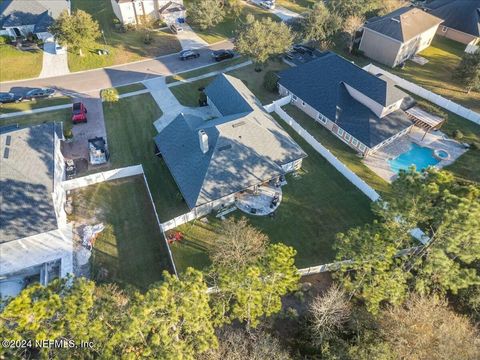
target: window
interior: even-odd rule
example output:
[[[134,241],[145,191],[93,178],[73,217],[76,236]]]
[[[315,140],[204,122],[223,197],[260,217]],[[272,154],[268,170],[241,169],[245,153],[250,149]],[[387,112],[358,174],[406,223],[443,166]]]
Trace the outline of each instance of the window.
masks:
[[[448,29],[446,26],[442,26],[441,32],[442,31],[443,32],[447,32],[447,28]]]
[[[344,132],[344,130],[340,128],[337,128],[337,134],[341,137],[343,136]]]
[[[364,144],[360,144],[359,149],[359,150],[363,152],[364,150],[365,152],[366,146]]]
[[[347,142],[349,142],[351,138],[351,135],[347,133],[345,133],[345,137],[344,137]]]
[[[324,124],[326,124],[328,119],[320,113],[318,115],[318,119]]]
[[[358,140],[356,138],[352,138],[352,144],[353,146],[357,146],[358,144]]]
[[[292,100],[295,101],[297,100],[297,96],[296,95],[292,95]]]

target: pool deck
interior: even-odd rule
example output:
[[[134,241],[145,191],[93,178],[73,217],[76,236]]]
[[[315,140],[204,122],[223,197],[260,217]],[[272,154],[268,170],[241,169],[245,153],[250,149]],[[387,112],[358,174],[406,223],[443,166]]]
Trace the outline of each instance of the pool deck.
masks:
[[[449,139],[445,134],[440,131],[433,131],[427,134],[422,141],[425,132],[417,127],[413,127],[410,133],[394,141],[390,144],[380,149],[375,153],[366,157],[363,161],[368,167],[388,182],[391,182],[398,176],[391,168],[388,160],[393,159],[406,152],[410,149],[412,143],[418,144],[419,146],[431,148],[433,150],[444,150],[449,154],[449,158],[440,160],[435,166],[439,168],[452,164],[457,158],[468,150],[460,143],[452,139]]]

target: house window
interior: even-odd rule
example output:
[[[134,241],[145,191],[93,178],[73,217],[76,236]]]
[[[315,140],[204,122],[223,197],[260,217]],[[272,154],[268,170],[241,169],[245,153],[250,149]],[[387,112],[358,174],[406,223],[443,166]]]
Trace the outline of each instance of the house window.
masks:
[[[360,144],[359,149],[359,150],[363,152],[364,150],[365,152],[366,146],[364,144]]]
[[[358,144],[358,140],[356,138],[352,138],[352,142],[351,142],[353,146],[357,146]]]
[[[292,101],[296,101],[297,100],[297,96],[296,95],[292,95]]]
[[[349,142],[351,138],[351,135],[347,133],[345,133],[345,137],[344,137],[347,142]]]
[[[447,28],[448,29],[446,26],[442,26],[441,32],[442,31],[443,32],[447,32]]]
[[[328,123],[327,122],[327,118],[320,113],[318,115],[318,119],[324,124]]]
[[[344,130],[340,128],[337,128],[337,134],[341,137],[343,136],[344,132]]]

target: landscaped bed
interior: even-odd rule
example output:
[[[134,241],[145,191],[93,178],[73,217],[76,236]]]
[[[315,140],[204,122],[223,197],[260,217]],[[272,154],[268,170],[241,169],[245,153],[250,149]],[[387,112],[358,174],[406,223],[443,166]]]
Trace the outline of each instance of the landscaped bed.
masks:
[[[133,285],[141,289],[145,289],[153,283],[162,279],[162,272],[166,270],[172,272],[172,267],[168,253],[168,249],[156,219],[154,211],[142,175],[104,182],[78,189],[73,191],[73,219],[81,224],[93,225],[101,222],[107,227],[95,241],[91,259],[92,275],[98,280],[114,281],[123,285]]]
[[[343,232],[352,227],[362,225],[373,220],[373,216],[370,210],[370,200],[365,196],[334,168],[287,125],[277,117],[277,121],[283,126],[300,146],[307,152],[308,156],[303,162],[302,170],[299,176],[287,175],[288,184],[283,189],[283,199],[274,217],[264,217],[248,216],[237,210],[231,216],[247,216],[251,223],[266,233],[273,242],[282,242],[294,247],[297,251],[296,264],[300,268],[312,266],[334,261],[335,253],[332,247],[335,241],[335,237],[338,232]],[[210,215],[207,223],[202,219],[182,225],[176,229],[184,233],[184,239],[171,245],[177,269],[183,272],[189,265],[200,269],[209,264],[207,252],[210,247],[214,245],[216,233],[221,225],[221,221]]]
[[[38,77],[42,69],[43,54],[42,50],[28,51],[17,50],[14,46],[3,44],[0,47],[0,82]]]

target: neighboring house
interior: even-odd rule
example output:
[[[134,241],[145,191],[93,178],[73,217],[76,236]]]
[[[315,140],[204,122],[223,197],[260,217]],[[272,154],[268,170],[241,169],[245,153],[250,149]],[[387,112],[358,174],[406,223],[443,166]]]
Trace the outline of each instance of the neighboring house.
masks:
[[[284,96],[291,95],[293,104],[324,126],[344,142],[364,156],[376,151],[383,146],[408,133],[413,124],[402,109],[413,100],[396,87],[392,81],[382,76],[377,76],[366,71],[356,65],[332,52],[317,59],[302,65],[285,70],[279,73],[279,93]]]
[[[424,5],[428,12],[443,20],[443,22],[437,31],[437,34],[468,45],[475,45],[480,43],[480,0],[436,0]]]
[[[179,0],[174,2],[167,0],[111,0],[113,10],[118,19],[125,24],[140,24],[145,16],[155,19],[160,19],[169,25],[179,20],[185,18],[185,8],[183,5],[183,0]]]
[[[60,150],[60,142],[61,126],[51,123],[22,128],[11,127],[0,129],[0,281],[0,297],[14,296],[31,282],[38,281],[44,285],[54,278],[66,276],[67,273],[72,273],[72,226],[68,225],[64,210],[65,194],[62,184],[64,177],[64,160]]]
[[[26,36],[31,33],[37,35],[40,39],[47,40],[53,36],[48,32],[48,28],[59,15],[62,11],[70,9],[70,0],[5,0],[0,3],[0,35],[7,35],[13,37],[22,36]]]
[[[253,189],[272,180],[277,180],[287,173],[299,169],[306,154],[287,133],[264,109],[252,93],[240,80],[228,75],[221,74],[204,90],[209,104],[220,117],[210,120],[204,120],[194,116],[181,114],[162,130],[154,139],[157,147],[189,208],[198,216],[233,203],[237,194],[245,190]]]
[[[385,65],[393,67],[397,66],[429,46],[442,20],[420,9],[412,7],[403,7],[392,12],[384,16],[375,18],[370,20],[364,24],[359,49],[366,56]]]

